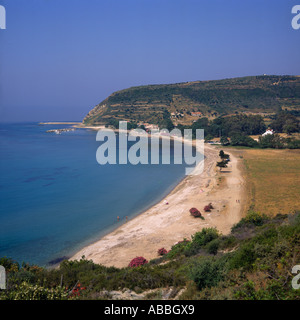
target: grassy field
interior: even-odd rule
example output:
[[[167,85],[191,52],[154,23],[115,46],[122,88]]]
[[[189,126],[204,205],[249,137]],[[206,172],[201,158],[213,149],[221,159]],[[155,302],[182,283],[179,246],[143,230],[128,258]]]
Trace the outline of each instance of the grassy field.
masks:
[[[270,216],[274,216],[279,213],[286,214],[293,212],[300,209],[300,150],[276,150],[266,149],[262,150],[258,149],[237,149],[233,152],[239,157],[243,157],[246,177],[248,186],[249,200],[249,205],[256,211],[266,214]]]

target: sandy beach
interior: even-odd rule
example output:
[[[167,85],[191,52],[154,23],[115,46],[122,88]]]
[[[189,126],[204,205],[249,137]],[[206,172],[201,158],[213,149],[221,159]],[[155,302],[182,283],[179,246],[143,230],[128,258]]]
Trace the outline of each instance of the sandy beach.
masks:
[[[73,256],[71,260],[79,260],[84,254],[85,258],[106,266],[126,267],[132,259],[138,256],[142,256],[149,260],[158,257],[157,250],[163,247],[168,250],[176,243],[186,238],[190,239],[191,235],[205,227],[215,227],[223,234],[229,233],[232,226],[240,220],[244,213],[245,203],[245,183],[243,179],[239,161],[231,152],[226,151],[231,157],[228,167],[220,171],[215,165],[219,158],[219,149],[205,143],[205,152],[204,169],[201,174],[187,177],[181,181],[170,194],[157,204],[121,226],[106,236],[82,249]],[[195,218],[188,212],[193,206],[200,210],[205,219]],[[204,213],[203,207],[211,202],[214,208],[211,212]]]

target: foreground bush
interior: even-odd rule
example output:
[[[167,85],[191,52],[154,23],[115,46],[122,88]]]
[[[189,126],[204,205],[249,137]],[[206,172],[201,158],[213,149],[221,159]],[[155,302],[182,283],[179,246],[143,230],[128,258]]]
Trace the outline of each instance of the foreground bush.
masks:
[[[24,282],[19,285],[14,286],[12,289],[7,290],[3,290],[0,294],[0,299],[13,300],[64,300],[68,298],[68,293],[66,289],[58,287],[52,288],[49,289],[39,285],[32,285],[26,282]]]
[[[148,263],[148,261],[143,257],[137,257],[133,259],[132,259],[130,263],[129,262],[129,267],[136,267],[141,266]]]
[[[182,239],[184,240],[180,241],[174,245],[172,247],[170,251],[168,252],[166,257],[170,259],[172,259],[179,256],[183,254],[185,249],[190,242],[190,241],[186,239]]]
[[[226,273],[226,261],[222,260],[217,260],[209,258],[202,259],[201,258],[198,263],[195,263],[191,269],[190,274],[191,277],[197,285],[198,289],[209,288],[218,284],[224,277]]]
[[[192,237],[192,241],[186,247],[183,253],[187,256],[191,256],[196,254],[200,249],[205,247],[208,243],[215,239],[219,238],[219,232],[214,228],[204,228],[199,232],[195,233]]]
[[[293,266],[300,263],[300,214],[278,215],[272,219],[261,219],[254,213],[245,218],[243,226],[230,235],[220,236],[217,230],[213,228],[207,228],[195,234],[190,242],[185,239],[174,245],[166,255],[155,259],[155,263],[145,264],[139,268],[131,267],[119,268],[102,266],[84,258],[79,261],[63,261],[59,268],[51,270],[25,264],[20,267],[13,260],[6,258],[0,258],[0,262],[7,268],[7,278],[8,288],[0,291],[0,299],[39,299],[43,300],[58,299],[109,299],[109,293],[104,298],[100,293],[104,291],[129,289],[141,293],[145,290],[166,288],[172,286],[179,290],[184,287],[188,288],[180,299],[249,299],[253,300],[266,299],[278,300],[293,299],[300,299],[300,290],[292,289],[291,282],[294,276],[291,272]],[[142,262],[148,261],[143,257],[136,257],[141,258]]]

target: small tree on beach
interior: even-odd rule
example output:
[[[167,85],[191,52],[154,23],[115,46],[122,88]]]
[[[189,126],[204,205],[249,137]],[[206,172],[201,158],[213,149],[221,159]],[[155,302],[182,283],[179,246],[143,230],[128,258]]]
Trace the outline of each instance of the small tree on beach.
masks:
[[[227,159],[229,159],[229,154],[225,154],[223,150],[220,150],[219,155],[222,160]]]
[[[210,212],[211,211],[211,207],[208,205],[207,204],[204,208],[205,213],[206,212]]]
[[[212,203],[210,203],[204,207],[204,211],[206,212],[210,212],[212,208],[213,210],[214,208],[212,205]]]
[[[226,168],[227,166],[227,161],[221,160],[223,161],[217,162],[216,166],[220,168],[220,172],[222,169],[222,168]]]
[[[201,217],[199,218],[204,219],[202,216],[201,212],[197,209],[196,208],[192,208],[188,211],[190,212],[192,216],[197,217]]]

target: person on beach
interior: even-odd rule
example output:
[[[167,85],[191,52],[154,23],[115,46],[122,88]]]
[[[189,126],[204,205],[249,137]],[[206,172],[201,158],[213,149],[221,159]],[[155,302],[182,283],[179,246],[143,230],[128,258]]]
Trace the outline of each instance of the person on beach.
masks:
[[[119,221],[119,216],[117,216],[117,221]]]

